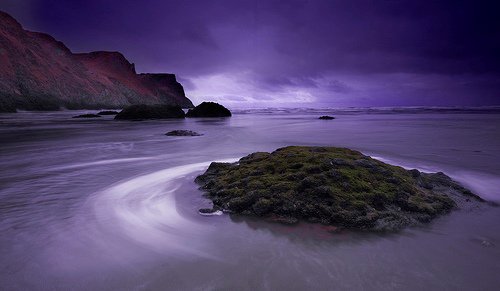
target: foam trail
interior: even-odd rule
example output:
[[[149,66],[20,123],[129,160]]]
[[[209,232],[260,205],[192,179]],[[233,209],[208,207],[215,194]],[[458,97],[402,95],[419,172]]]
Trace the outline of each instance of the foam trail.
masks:
[[[65,166],[55,167],[54,167],[49,170],[61,170],[72,169],[91,166],[108,165],[110,164],[123,163],[138,161],[151,160],[155,158],[151,157],[140,157],[138,158],[130,158],[114,159],[102,160],[93,162],[89,162],[73,164]]]
[[[207,168],[210,162],[203,162],[175,167],[136,177],[117,184],[106,189],[98,194],[93,204],[97,220],[111,231],[118,232],[129,239],[150,249],[161,253],[186,252],[203,256],[211,256],[207,252],[202,250],[202,241],[200,237],[212,230],[207,226],[183,216],[177,211],[174,194],[180,184],[179,180],[191,173]],[[238,159],[228,159],[221,162],[233,162]]]
[[[462,183],[466,187],[483,198],[487,200],[496,202],[500,202],[499,194],[500,184],[500,178],[499,176],[483,173],[472,172],[462,171],[456,171],[458,172],[451,173],[450,177]]]
[[[395,165],[399,166],[407,170],[417,169],[421,172],[428,173],[433,173],[441,171],[439,168],[434,167],[427,165],[422,164],[416,165],[412,164],[412,165],[400,161],[396,161],[391,159],[378,156],[369,156],[372,158],[383,162],[388,164]]]
[[[487,200],[496,202],[500,202],[500,198],[498,198],[498,189],[500,189],[500,179],[498,176],[485,173],[450,169],[446,170],[438,167],[420,164],[415,166],[411,166],[407,163],[377,156],[370,156],[373,158],[386,163],[400,166],[407,170],[416,169],[422,172],[429,173],[444,172],[454,180],[473,191],[474,193]]]

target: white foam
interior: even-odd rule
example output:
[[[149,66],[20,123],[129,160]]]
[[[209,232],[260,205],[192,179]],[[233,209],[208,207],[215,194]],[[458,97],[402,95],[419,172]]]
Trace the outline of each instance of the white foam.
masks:
[[[435,173],[441,171],[440,169],[429,165],[423,164],[413,164],[411,165],[400,161],[396,161],[391,159],[377,156],[369,156],[372,158],[388,164],[395,165],[399,166],[407,170],[417,169],[421,172],[428,173]]]
[[[500,190],[500,177],[493,175],[484,173],[463,171],[457,171],[449,174],[451,178],[459,182],[464,186],[469,189],[474,193],[487,200],[490,201],[500,202],[499,194]]]
[[[65,166],[51,168],[50,170],[62,170],[78,168],[92,166],[106,165],[111,164],[122,163],[139,161],[150,160],[155,159],[155,157],[140,157],[138,158],[130,158],[114,159],[102,160],[91,162],[73,164]]]
[[[207,251],[203,250],[201,237],[211,230],[207,227],[182,215],[177,208],[174,194],[180,184],[180,179],[194,172],[203,170],[209,166],[210,162],[204,162],[175,167],[136,177],[116,184],[106,189],[97,195],[93,203],[97,220],[105,227],[124,236],[132,241],[157,252],[186,252],[203,256],[211,256]],[[227,159],[222,162],[233,162],[237,159]]]
[[[407,163],[377,156],[370,156],[373,158],[386,163],[399,166],[407,170],[416,169],[422,172],[429,173],[444,172],[453,179],[472,191],[474,193],[486,200],[500,202],[499,194],[500,184],[500,177],[498,176],[485,173],[452,169],[444,169],[424,164],[418,164],[411,166]]]
[[[219,216],[223,214],[223,211],[217,210],[216,211],[208,213],[199,212],[200,215],[205,216]]]

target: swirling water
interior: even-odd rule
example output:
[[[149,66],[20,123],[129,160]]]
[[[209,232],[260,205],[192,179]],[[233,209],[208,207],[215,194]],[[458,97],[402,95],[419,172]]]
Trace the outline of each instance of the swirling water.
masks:
[[[292,227],[223,215],[206,217],[197,214],[198,209],[210,205],[192,181],[213,161],[231,161],[255,151],[270,151],[286,145],[328,145],[349,147],[394,164],[430,171],[443,171],[470,188],[485,199],[500,202],[500,115],[498,111],[447,111],[427,110],[351,110],[343,111],[291,110],[239,110],[230,119],[196,119],[134,122],[114,121],[110,116],[92,120],[79,120],[70,118],[82,112],[24,112],[0,115],[0,290],[210,290],[216,289],[239,290],[311,289],[316,290],[400,290],[496,290],[500,284],[500,208],[487,206],[473,211],[455,211],[427,225],[411,228],[396,234],[373,234],[344,231],[336,234],[326,233],[321,226],[305,224]],[[198,137],[168,137],[163,134],[173,129],[189,129],[205,134]],[[318,115],[336,113],[337,119],[330,121],[317,120]]]

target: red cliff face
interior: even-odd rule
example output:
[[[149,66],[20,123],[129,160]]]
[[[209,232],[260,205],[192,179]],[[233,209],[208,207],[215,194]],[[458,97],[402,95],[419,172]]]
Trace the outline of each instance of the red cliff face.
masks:
[[[193,107],[192,103],[185,95],[181,84],[176,81],[175,74],[136,74],[134,66],[120,52],[94,52],[82,54],[74,54],[61,42],[46,34],[27,31],[14,19],[7,14],[0,11],[0,111],[15,111],[15,109],[38,110],[56,110],[62,107],[70,109],[116,108],[134,104],[160,104],[179,105],[183,107]]]

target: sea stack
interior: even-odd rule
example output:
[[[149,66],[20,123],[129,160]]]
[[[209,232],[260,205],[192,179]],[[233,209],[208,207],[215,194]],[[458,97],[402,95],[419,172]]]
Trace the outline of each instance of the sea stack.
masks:
[[[214,102],[203,102],[194,108],[189,110],[186,115],[186,117],[229,117],[232,115],[230,111],[225,107],[224,106]]]

